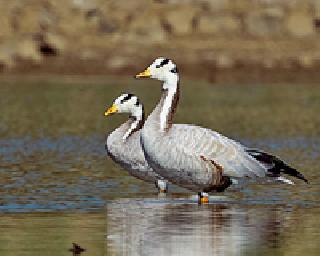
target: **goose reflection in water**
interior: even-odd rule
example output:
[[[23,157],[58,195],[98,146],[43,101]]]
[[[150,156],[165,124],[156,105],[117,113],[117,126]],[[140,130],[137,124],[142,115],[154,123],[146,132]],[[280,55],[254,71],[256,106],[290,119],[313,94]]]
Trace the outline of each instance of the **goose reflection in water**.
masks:
[[[107,236],[108,250],[117,255],[196,255],[238,255],[251,254],[256,255],[260,250],[277,247],[280,243],[280,234],[285,225],[286,219],[283,213],[285,212],[282,206],[271,206],[251,207],[247,205],[236,205],[228,203],[220,203],[205,205],[198,205],[187,203],[168,202],[162,201],[149,201],[136,199],[116,201],[108,205],[107,228]]]

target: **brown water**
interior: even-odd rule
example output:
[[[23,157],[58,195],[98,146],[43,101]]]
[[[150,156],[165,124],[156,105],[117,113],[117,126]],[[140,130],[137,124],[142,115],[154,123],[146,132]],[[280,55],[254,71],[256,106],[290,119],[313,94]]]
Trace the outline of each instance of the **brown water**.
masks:
[[[153,185],[144,183],[131,177],[106,158],[104,149],[105,133],[113,129],[124,120],[125,116],[113,116],[107,120],[103,115],[104,109],[123,91],[137,93],[145,104],[147,110],[151,110],[159,96],[159,83],[148,81],[123,80],[109,78],[65,79],[27,77],[23,79],[2,79],[0,86],[0,232],[0,255],[73,255],[68,251],[74,241],[87,250],[80,255],[302,255],[318,255],[320,234],[320,180],[319,175],[320,167],[320,87],[313,85],[292,85],[286,84],[264,85],[226,85],[212,86],[204,82],[184,81],[176,122],[194,123],[214,129],[249,146],[260,148],[278,155],[302,171],[310,181],[309,185],[299,182],[294,186],[278,185],[251,185],[239,191],[230,190],[218,197],[214,196],[209,205],[197,205],[196,200],[190,192],[174,186],[169,187],[170,193],[165,197],[158,197]]]

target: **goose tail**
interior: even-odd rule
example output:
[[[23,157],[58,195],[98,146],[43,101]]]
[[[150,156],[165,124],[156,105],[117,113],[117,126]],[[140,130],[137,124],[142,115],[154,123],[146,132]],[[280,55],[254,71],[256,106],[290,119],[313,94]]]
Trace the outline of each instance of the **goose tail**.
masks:
[[[295,177],[302,180],[308,184],[308,180],[304,177],[305,176],[294,168],[290,166],[283,161],[277,157],[268,153],[255,149],[246,149],[246,152],[258,161],[264,165],[268,168],[268,174],[271,176],[276,177],[280,177],[281,174],[284,174]]]

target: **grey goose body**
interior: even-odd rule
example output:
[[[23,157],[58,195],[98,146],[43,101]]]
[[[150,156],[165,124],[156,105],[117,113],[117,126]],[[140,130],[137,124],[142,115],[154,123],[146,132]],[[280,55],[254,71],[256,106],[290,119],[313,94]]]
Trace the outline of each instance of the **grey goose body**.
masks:
[[[123,124],[113,132],[109,134],[107,138],[105,147],[109,157],[123,168],[128,171],[131,175],[142,180],[150,182],[154,182],[161,177],[151,169],[145,159],[144,154],[140,145],[140,131],[138,131],[133,134],[126,140],[121,139],[129,128],[132,122],[131,120]]]
[[[200,192],[222,191],[230,185],[232,179],[239,179],[248,178],[255,179],[259,181],[269,179],[286,181],[288,183],[292,182],[281,176],[284,173],[302,179],[306,181],[302,174],[287,165],[279,159],[271,155],[258,150],[251,151],[239,143],[220,134],[209,129],[187,124],[172,124],[172,120],[179,98],[179,77],[176,66],[172,61],[164,58],[158,58],[143,72],[137,75],[136,78],[149,77],[162,81],[162,95],[158,104],[147,119],[141,133],[141,144],[148,162],[156,172],[173,183],[192,190]],[[269,156],[268,161],[262,156]],[[274,168],[277,162],[279,167]]]
[[[118,164],[124,169],[128,171],[130,175],[142,180],[155,183],[157,188],[162,192],[166,192],[167,188],[167,185],[163,178],[152,169],[146,160],[140,142],[140,137],[141,129],[144,123],[144,112],[143,105],[135,95],[131,94],[123,94],[116,99],[113,104],[105,113],[106,116],[115,113],[129,113],[130,115],[128,120],[113,131],[107,136],[105,147],[108,155],[112,160]]]

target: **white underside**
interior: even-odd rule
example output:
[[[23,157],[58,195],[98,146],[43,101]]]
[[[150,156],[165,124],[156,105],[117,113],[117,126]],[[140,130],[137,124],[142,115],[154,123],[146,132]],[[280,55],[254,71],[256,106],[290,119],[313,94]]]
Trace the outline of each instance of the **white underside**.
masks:
[[[287,184],[294,185],[295,183],[293,181],[282,176],[278,176],[276,180]]]

